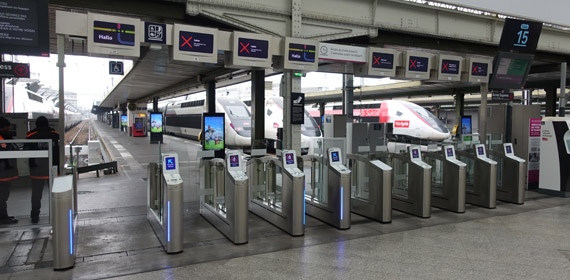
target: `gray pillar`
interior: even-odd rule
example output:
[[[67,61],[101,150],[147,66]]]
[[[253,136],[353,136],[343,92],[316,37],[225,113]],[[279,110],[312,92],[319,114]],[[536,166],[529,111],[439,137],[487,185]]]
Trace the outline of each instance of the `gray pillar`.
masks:
[[[353,77],[355,77],[351,74],[343,74],[343,104],[342,106],[343,110],[343,114],[347,116],[347,122],[353,122],[353,112],[354,90],[354,84]]]
[[[216,108],[215,104],[216,104],[215,98],[216,92],[215,81],[208,81],[205,86],[206,88],[206,104],[208,111],[208,113],[214,113],[216,112]]]
[[[264,143],[265,135],[265,131],[264,127],[265,123],[265,99],[265,70],[255,70],[251,72],[251,143],[251,149],[262,149],[266,148]]]
[[[461,118],[464,114],[464,94],[462,93],[458,93],[455,96],[456,119],[456,124],[458,127],[457,134],[461,134]]]
[[[559,111],[559,116],[564,118],[565,114],[565,110],[567,102],[566,95],[566,82],[567,68],[567,64],[568,63],[565,62],[561,63],[561,73],[560,90]]]
[[[326,103],[319,103],[319,114],[321,118],[325,115],[325,107]]]
[[[153,112],[155,113],[159,112],[158,103],[159,99],[158,97],[154,97],[153,100]],[[119,109],[120,111],[120,106]],[[165,113],[164,111],[163,113]]]
[[[282,91],[281,96],[283,96],[283,149],[292,149],[296,150],[297,154],[301,156],[301,125],[291,125],[291,92],[300,92],[301,88],[301,77],[293,77],[291,70],[285,70],[283,74],[283,81],[281,89]]]
[[[485,144],[487,149],[488,147],[486,141],[486,136],[487,128],[486,130],[487,118],[487,106],[488,84],[486,83],[481,83],[480,86],[481,101],[481,105],[479,109],[479,127],[480,143]]]
[[[546,94],[545,101],[545,116],[556,116],[556,105],[557,89],[555,88],[546,88],[545,90]]]
[[[65,124],[64,83],[65,51],[64,47],[65,37],[66,36],[58,34],[57,37],[57,48],[58,60],[57,65],[59,69],[59,124],[58,131],[60,135],[59,148],[59,155],[60,175],[64,175],[65,153]]]

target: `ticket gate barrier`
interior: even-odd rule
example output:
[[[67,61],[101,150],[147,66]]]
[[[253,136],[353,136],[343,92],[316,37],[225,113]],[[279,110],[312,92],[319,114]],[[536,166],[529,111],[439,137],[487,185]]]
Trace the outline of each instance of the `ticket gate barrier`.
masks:
[[[354,176],[352,176],[351,209],[354,213],[364,216],[382,223],[390,223],[392,220],[392,194],[392,168],[379,160],[371,160],[368,156],[348,154],[347,157],[351,171]]]
[[[374,154],[373,156],[388,163],[392,168],[393,179],[392,192],[392,208],[407,213],[423,218],[429,218],[431,215],[431,166],[421,160],[420,146],[407,146],[407,154],[390,153],[382,152]]]
[[[459,213],[465,213],[466,183],[466,164],[456,159],[455,150],[453,146],[444,146],[441,153],[431,152],[427,152],[423,153],[424,161],[432,166],[431,185],[431,205],[435,207]]]
[[[250,193],[249,200],[249,210],[253,213],[293,236],[300,236],[304,235],[305,215],[305,203],[304,199],[305,185],[305,175],[298,167],[296,163],[296,152],[293,150],[283,150],[281,159],[272,156],[256,157],[251,157],[247,164],[247,173],[250,179],[249,184]]]
[[[483,144],[475,144],[473,149],[467,150],[455,150],[459,160],[467,164],[466,173],[466,203],[492,209],[496,207],[496,201],[497,167],[497,163],[487,157],[485,147]]]
[[[74,209],[73,178],[73,174],[68,176],[58,177],[54,179],[51,195],[52,200],[51,207],[53,238],[53,266],[55,270],[69,268],[74,266],[75,260],[77,237],[76,239],[77,227],[77,221]]]
[[[200,214],[207,220],[231,241],[235,244],[244,244],[248,242],[248,188],[249,182],[248,177],[243,170],[242,154],[238,151],[230,151],[226,153],[226,160],[214,158],[214,151],[208,151],[212,153],[210,158],[202,157],[200,161]]]
[[[342,153],[340,148],[329,148],[327,152],[327,157],[320,155],[307,155],[302,157],[303,161],[311,161],[311,188],[309,192],[305,194],[306,212],[309,215],[340,229],[349,229],[351,225],[351,201],[350,197],[351,193],[351,171],[342,164]]]
[[[514,149],[512,143],[504,143],[499,151],[495,150],[489,151],[490,157],[498,163],[497,172],[497,182],[496,186],[497,190],[496,195],[497,200],[518,204],[524,204],[525,198],[525,187],[526,173],[527,169],[525,160],[514,155]]]
[[[147,218],[164,249],[168,253],[177,253],[183,251],[183,181],[179,173],[179,161],[176,153],[161,153],[161,164],[150,162],[148,169],[148,207]]]

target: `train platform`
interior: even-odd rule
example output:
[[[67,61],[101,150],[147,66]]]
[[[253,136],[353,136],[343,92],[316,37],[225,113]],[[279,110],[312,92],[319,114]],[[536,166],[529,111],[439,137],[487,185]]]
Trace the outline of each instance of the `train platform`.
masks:
[[[435,279],[479,279],[483,278],[506,279],[566,279],[570,270],[570,244],[567,240],[567,234],[570,230],[570,200],[527,191],[525,205],[520,205],[498,202],[496,210],[467,205],[465,214],[458,214],[434,208],[430,219],[419,218],[393,210],[393,223],[382,224],[352,213],[352,227],[347,230],[338,230],[308,216],[305,237],[292,237],[253,214],[249,215],[249,242],[244,245],[235,245],[229,241],[200,215],[198,209],[198,165],[196,153],[200,147],[195,141],[165,135],[161,152],[178,152],[184,183],[184,252],[171,255],[165,254],[147,219],[147,164],[159,160],[159,145],[150,144],[147,137],[135,138],[94,120],[94,126],[111,159],[118,162],[119,173],[96,177],[95,173],[81,174],[78,186],[78,208],[79,216],[77,258],[74,268],[61,271],[53,271],[51,234],[49,228],[17,229],[0,232],[0,279],[95,279],[116,277],[120,279],[320,279],[324,278],[345,279]]]

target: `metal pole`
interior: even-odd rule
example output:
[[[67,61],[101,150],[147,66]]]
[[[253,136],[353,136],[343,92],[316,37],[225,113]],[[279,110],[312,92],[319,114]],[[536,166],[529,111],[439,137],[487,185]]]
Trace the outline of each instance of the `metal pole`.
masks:
[[[65,53],[64,44],[65,36],[58,34],[57,37],[57,47],[58,61],[57,66],[59,69],[59,126],[58,130],[60,135],[59,148],[59,154],[60,176],[65,174],[64,168],[65,160],[65,125],[64,88],[64,81]]]
[[[251,74],[251,130],[251,149],[261,149],[265,148],[264,142],[265,136],[265,130],[264,126],[265,118],[265,70],[253,70]]]
[[[487,113],[487,104],[488,84],[486,83],[481,83],[480,86],[481,100],[481,104],[479,112],[479,132],[480,142],[485,145],[486,145],[486,125],[487,119],[486,121]],[[486,148],[488,148],[487,145]]]
[[[352,122],[353,120],[353,112],[354,90],[354,84],[353,75],[351,74],[343,74],[343,112],[347,117],[347,122]]]
[[[564,118],[565,114],[565,109],[567,101],[566,96],[566,82],[567,68],[567,64],[568,63],[565,62],[561,63],[561,72],[560,89],[559,110],[559,116]]]

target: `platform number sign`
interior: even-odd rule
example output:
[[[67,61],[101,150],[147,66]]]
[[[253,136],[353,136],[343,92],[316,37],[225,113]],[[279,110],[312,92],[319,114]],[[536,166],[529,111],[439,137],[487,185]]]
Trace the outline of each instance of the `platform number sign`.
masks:
[[[109,74],[112,75],[124,75],[124,66],[123,62],[117,61],[110,61],[109,64]]]
[[[502,51],[518,51],[530,53],[535,52],[542,28],[542,23],[538,22],[526,21],[507,18],[504,25],[499,48]]]

